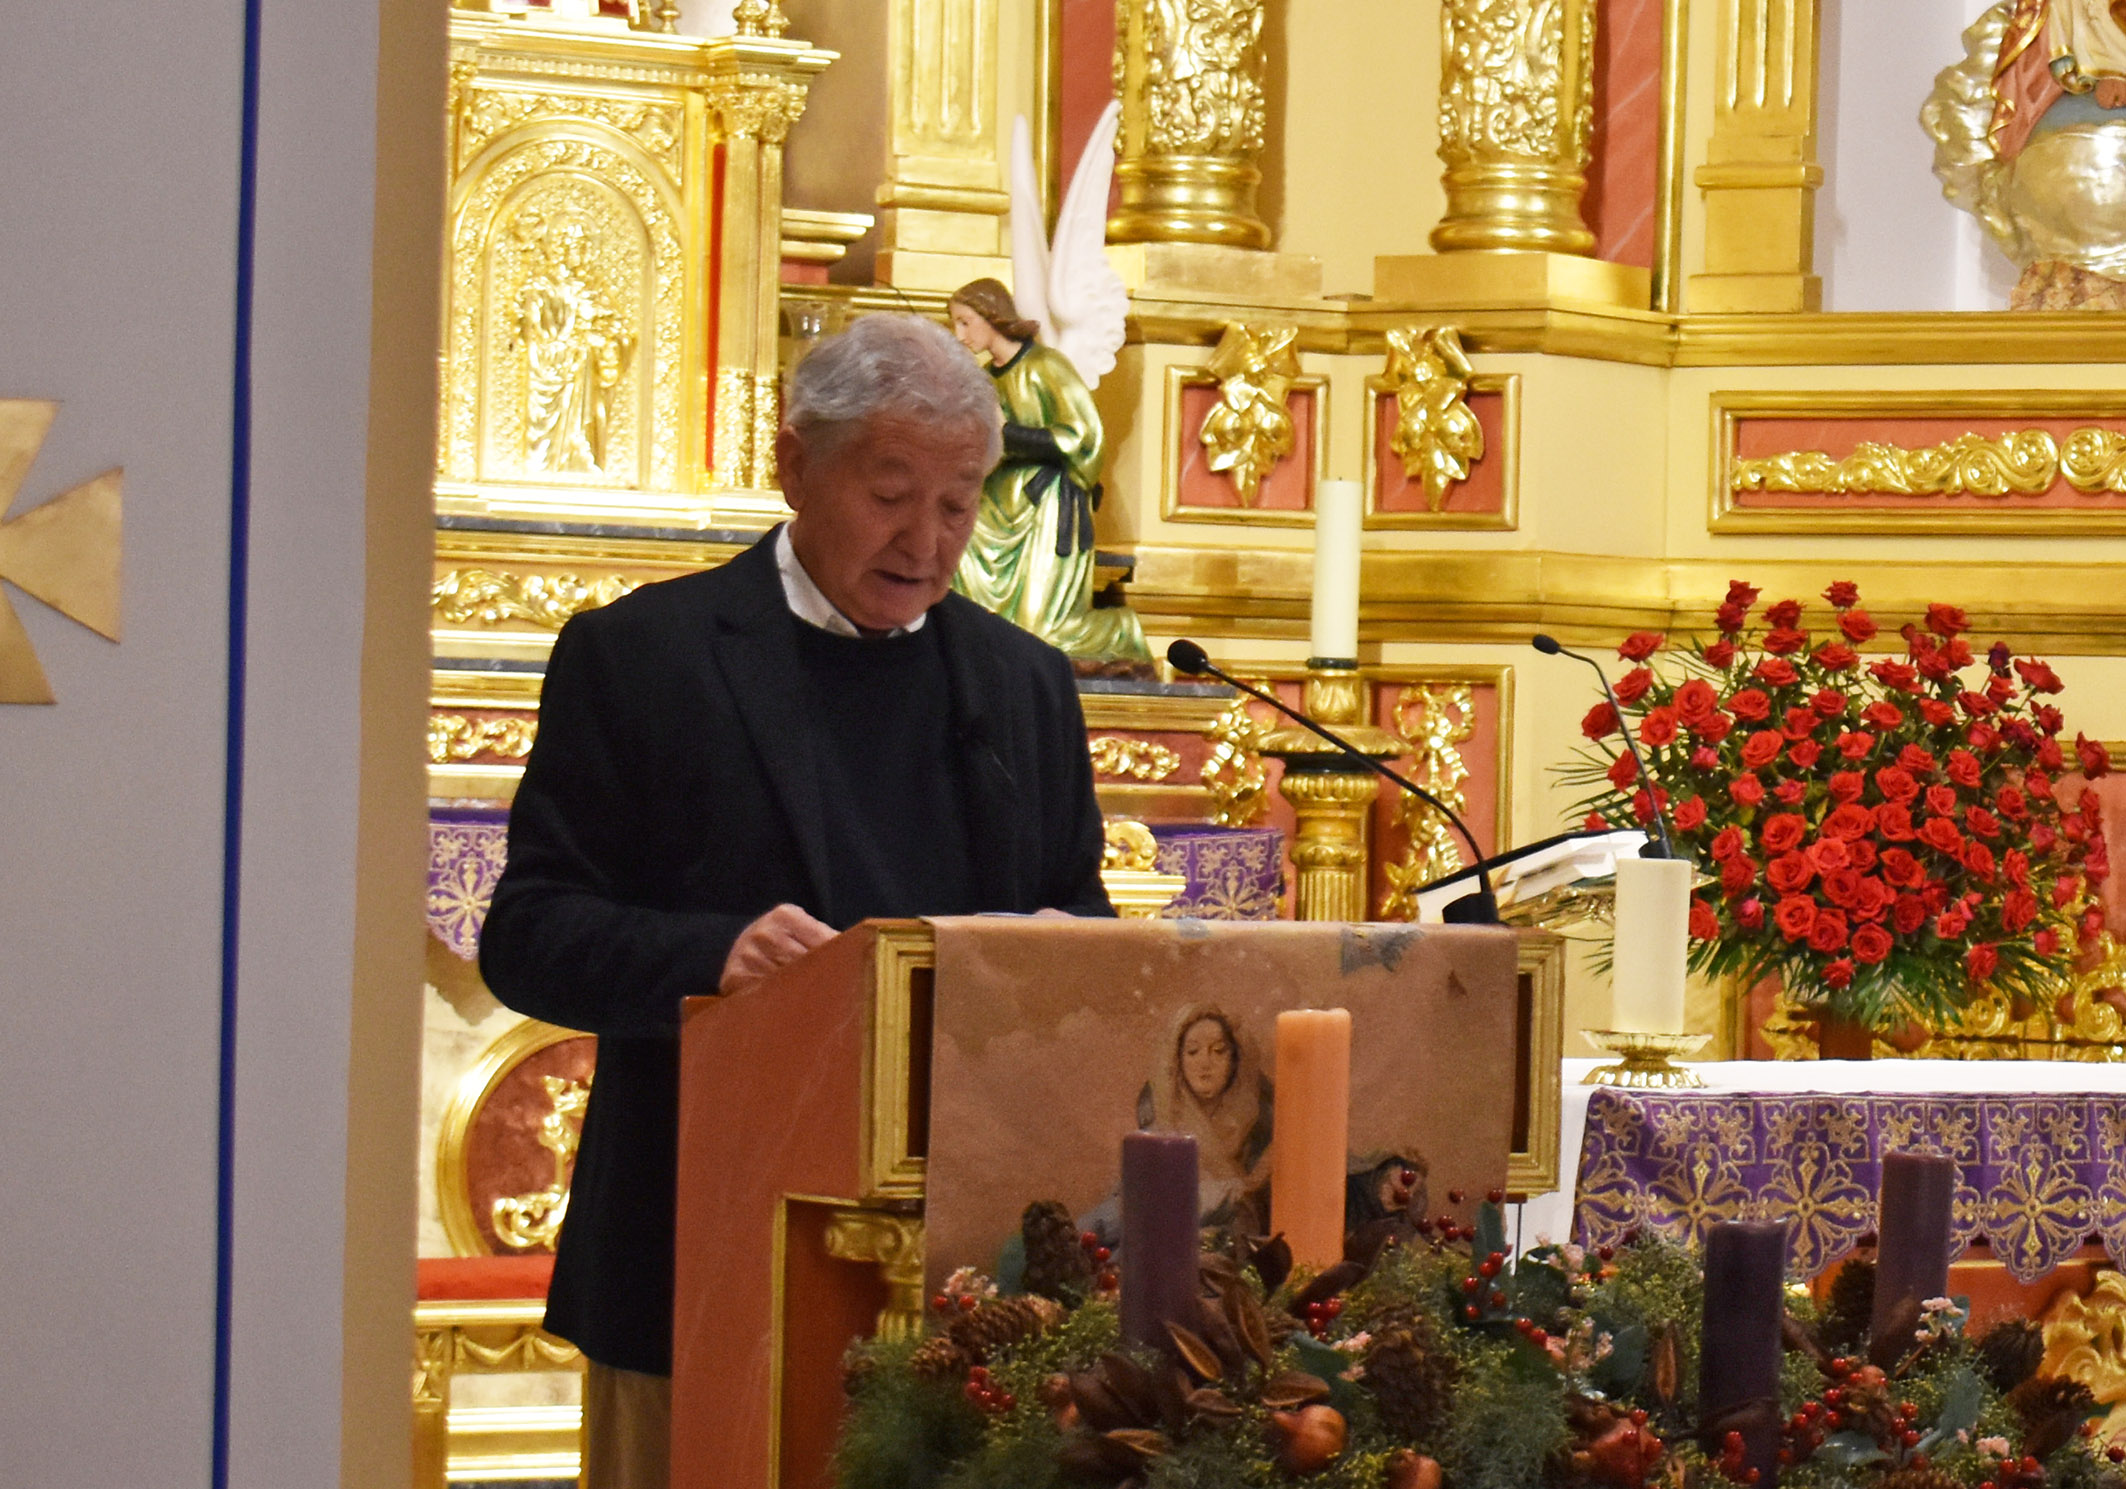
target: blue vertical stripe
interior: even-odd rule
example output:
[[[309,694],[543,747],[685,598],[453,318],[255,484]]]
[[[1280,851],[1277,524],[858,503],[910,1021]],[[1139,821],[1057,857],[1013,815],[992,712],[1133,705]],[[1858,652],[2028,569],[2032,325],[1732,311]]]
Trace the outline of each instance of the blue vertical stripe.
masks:
[[[252,418],[251,364],[254,311],[262,0],[245,0],[242,69],[241,127],[233,353],[224,810],[223,917],[220,984],[216,1216],[214,1379],[210,1480],[212,1489],[227,1489],[230,1468],[236,1059],[241,891],[241,867]]]

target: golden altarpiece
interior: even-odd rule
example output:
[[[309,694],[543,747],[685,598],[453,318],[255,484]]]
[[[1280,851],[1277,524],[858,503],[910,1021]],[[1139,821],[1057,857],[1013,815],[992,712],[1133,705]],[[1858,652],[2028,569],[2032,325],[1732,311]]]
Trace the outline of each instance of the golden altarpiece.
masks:
[[[501,856],[499,823],[533,737],[542,660],[566,618],[645,583],[723,561],[779,520],[772,455],[780,372],[816,336],[877,310],[941,315],[956,285],[1011,272],[1006,139],[1024,114],[1050,215],[1106,100],[1122,102],[1107,253],[1131,293],[1127,346],[1096,394],[1111,446],[1097,533],[1103,576],[1154,640],[1193,635],[1229,667],[1377,735],[1495,849],[1558,832],[1570,795],[1548,771],[1571,750],[1588,694],[1525,647],[1536,630],[1600,649],[1632,631],[1705,632],[1730,577],[1801,594],[1850,578],[1891,611],[1954,594],[1981,630],[2057,659],[2093,736],[2126,739],[2126,401],[2115,390],[2126,325],[2100,310],[1825,312],[1816,255],[1822,0],[1336,0],[1232,0],[1182,8],[1152,0],[789,0],[739,0],[723,36],[684,35],[679,6],[558,1],[453,9],[429,759],[434,803],[423,1257],[540,1253],[562,1206],[581,1072],[559,1031],[523,1027],[479,986],[470,953]],[[1418,886],[1461,862],[1443,822],[1378,796],[1368,778],[1315,775],[1285,792],[1264,712],[1206,688],[1151,677],[1088,679],[1083,696],[1119,899],[1144,914],[1412,916]],[[422,1304],[423,1473],[456,1478],[573,1470],[571,1397],[481,1397],[477,1374],[570,1362],[508,1293]],[[1357,672],[1311,673],[1306,639],[1314,497],[1327,478],[1359,480],[1366,509]],[[1561,1031],[1602,1025],[1608,988],[1564,945],[1531,970]],[[1796,1043],[1736,989],[1695,988],[1691,1018],[1731,1053]],[[2066,1026],[2093,1056],[2117,1051],[2117,963],[2063,984]],[[2042,1053],[2055,1026],[1999,1008],[1939,1042],[1941,1053]],[[1957,60],[1952,34],[1911,42]]]

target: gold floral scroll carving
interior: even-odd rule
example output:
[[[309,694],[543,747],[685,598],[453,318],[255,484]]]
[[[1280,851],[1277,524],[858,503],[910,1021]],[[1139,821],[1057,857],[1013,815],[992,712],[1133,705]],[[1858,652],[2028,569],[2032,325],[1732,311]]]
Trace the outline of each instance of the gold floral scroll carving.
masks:
[[[1267,809],[1267,775],[1259,747],[1272,730],[1249,710],[1245,697],[1236,699],[1204,732],[1213,747],[1200,771],[1200,779],[1213,797],[1212,821],[1220,826],[1243,827],[1255,823]],[[1253,686],[1268,688],[1267,681],[1249,679]]]
[[[1218,383],[1218,398],[1197,432],[1210,470],[1228,475],[1243,507],[1253,507],[1267,473],[1296,447],[1296,428],[1289,406],[1290,391],[1301,373],[1296,347],[1297,327],[1252,328],[1236,322],[1229,322],[1206,367]]]
[[[1430,240],[1439,251],[1512,249],[1587,254],[1595,244],[1580,212],[1591,141],[1595,0],[1445,0],[1442,9],[1443,50],[1439,106],[1440,146],[1448,208]]]
[[[1109,225],[1110,242],[1191,241],[1260,249],[1269,247],[1271,234],[1255,204],[1267,118],[1263,33],[1267,0],[1122,0],[1116,5],[1117,43],[1113,67],[1116,96],[1122,101],[1116,174],[1121,199]]]
[[[580,1124],[588,1103],[589,1085],[549,1074],[540,1078],[551,1106],[539,1127],[538,1141],[553,1157],[554,1178],[545,1188],[522,1195],[497,1197],[492,1204],[492,1220],[497,1237],[507,1246],[520,1250],[552,1247],[564,1222],[568,1204],[571,1169],[580,1141]]]
[[[571,573],[521,575],[475,568],[450,571],[433,583],[432,608],[437,619],[444,624],[492,627],[512,622],[526,622],[557,631],[575,614],[607,604],[637,587],[635,581],[616,574],[592,581]]]
[[[1406,685],[1402,690],[1395,709],[1395,731],[1412,746],[1411,777],[1459,814],[1467,810],[1465,785],[1470,773],[1460,748],[1474,737],[1476,720],[1473,684],[1467,683]],[[1415,796],[1404,793],[1398,811],[1409,843],[1401,862],[1382,865],[1390,889],[1381,906],[1380,919],[1407,920],[1417,917],[1417,893],[1424,885],[1463,866],[1457,839],[1445,816]]]
[[[536,738],[537,724],[533,716],[473,719],[461,714],[432,713],[428,728],[428,757],[435,764],[469,761],[485,754],[513,760],[527,757]]]
[[[1452,326],[1426,330],[1407,328],[1389,330],[1382,387],[1395,396],[1398,416],[1390,447],[1401,459],[1407,476],[1422,483],[1430,511],[1440,512],[1453,486],[1468,478],[1473,463],[1485,454],[1484,431],[1466,399],[1474,372]]]
[[[1842,459],[1814,449],[1733,460],[1729,479],[1732,491],[1822,494],[1972,495],[1990,497],[2044,494],[2061,473],[2061,448],[2050,433],[2036,428],[1992,437],[1969,431],[1941,444],[1914,448],[1864,440]],[[2101,455],[2091,450],[2092,467],[2101,463]]]
[[[1097,736],[1088,743],[1094,771],[1098,775],[1126,778],[1144,782],[1156,782],[1168,779],[1180,766],[1180,757],[1172,750],[1155,742],[1119,736]]]

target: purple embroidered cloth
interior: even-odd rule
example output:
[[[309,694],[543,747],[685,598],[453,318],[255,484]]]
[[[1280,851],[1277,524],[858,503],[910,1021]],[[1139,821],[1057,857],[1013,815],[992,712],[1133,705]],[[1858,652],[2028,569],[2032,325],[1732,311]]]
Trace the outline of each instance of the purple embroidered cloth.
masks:
[[[1271,920],[1279,917],[1283,888],[1283,833],[1277,828],[1218,828],[1154,823],[1150,826],[1158,845],[1156,871],[1184,876],[1188,884],[1163,912],[1166,918],[1237,920]]]
[[[1586,1245],[1615,1244],[1637,1227],[1697,1241],[1715,1224],[1732,1219],[1790,1219],[1788,1267],[1795,1276],[1813,1276],[1849,1253],[1876,1224],[1882,1153],[1904,1150],[1946,1153],[1960,1166],[1952,1220],[1958,1251],[1983,1238],[2014,1278],[2028,1283],[2048,1273],[2090,1240],[2100,1240],[2115,1263],[2126,1261],[2126,1097],[2110,1095],[1659,1093],[1601,1089],[1591,1093],[1575,1202],[1575,1237]]]
[[[429,857],[426,908],[429,930],[453,953],[466,962],[476,958],[479,931],[506,858],[507,811],[469,808],[431,808],[429,830]]]

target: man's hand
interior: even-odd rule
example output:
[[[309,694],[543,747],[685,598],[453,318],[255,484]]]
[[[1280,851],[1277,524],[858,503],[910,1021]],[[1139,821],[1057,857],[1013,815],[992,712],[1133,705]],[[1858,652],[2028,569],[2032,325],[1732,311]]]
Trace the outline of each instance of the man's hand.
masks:
[[[834,937],[835,931],[797,905],[784,902],[749,924],[735,941],[722,970],[718,990],[726,995],[743,990]]]
[[[2112,78],[2107,77],[2096,80],[2094,92],[2096,104],[2106,109],[2118,109],[2126,106],[2126,79]]]

